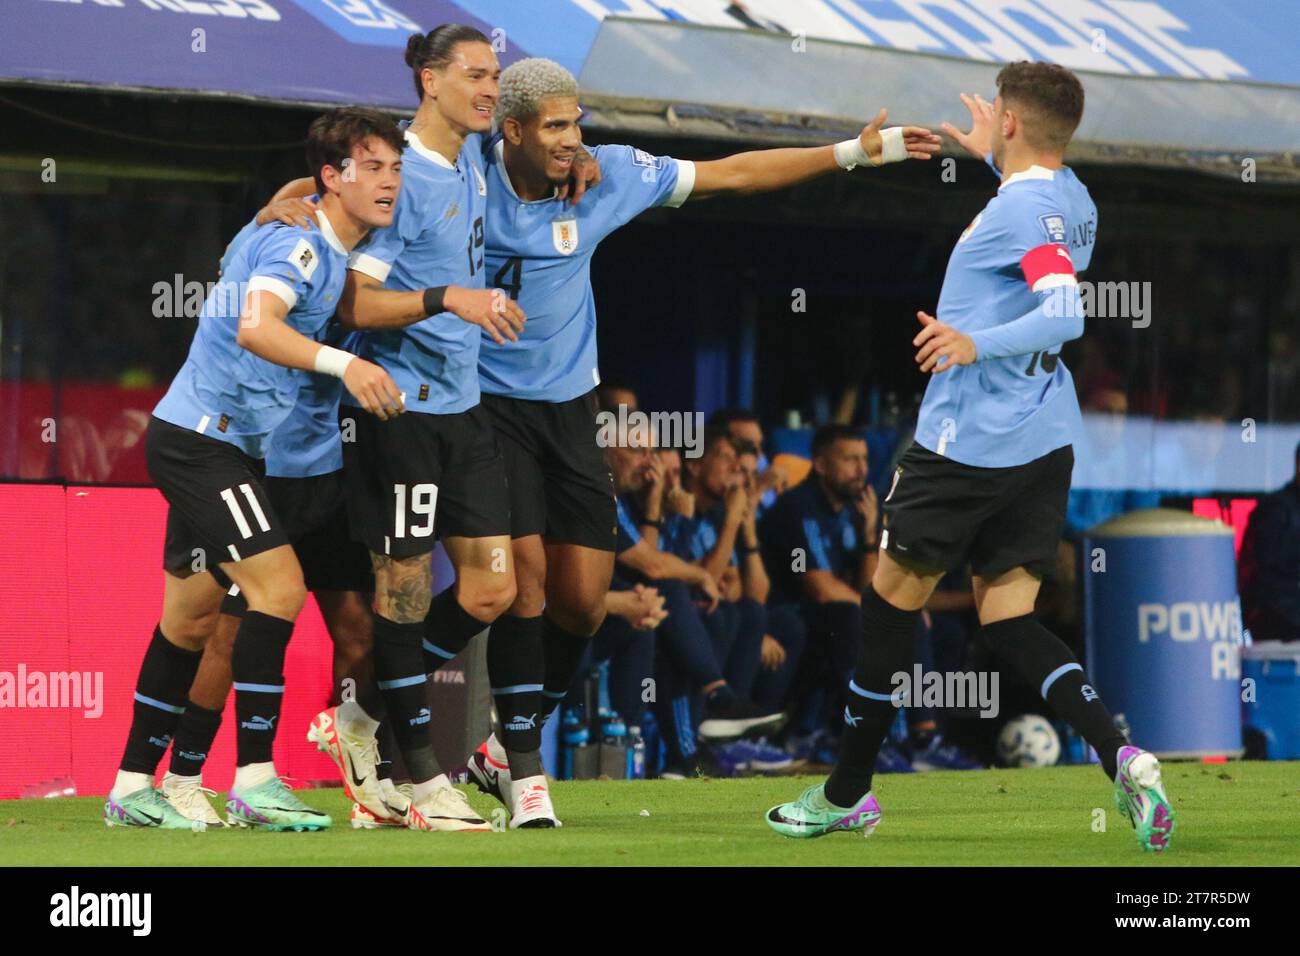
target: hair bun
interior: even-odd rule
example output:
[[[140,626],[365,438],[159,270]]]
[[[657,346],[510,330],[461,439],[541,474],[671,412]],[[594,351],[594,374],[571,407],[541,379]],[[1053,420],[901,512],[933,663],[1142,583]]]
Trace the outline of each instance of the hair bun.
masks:
[[[426,37],[417,33],[409,36],[406,47],[405,56],[405,61],[408,66],[414,67],[421,46],[425,43]]]

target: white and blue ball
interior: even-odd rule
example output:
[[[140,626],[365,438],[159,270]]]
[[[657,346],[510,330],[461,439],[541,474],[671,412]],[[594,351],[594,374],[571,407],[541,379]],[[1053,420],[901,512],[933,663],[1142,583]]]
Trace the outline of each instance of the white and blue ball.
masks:
[[[997,740],[997,754],[1000,764],[1009,767],[1042,767],[1056,764],[1061,755],[1061,744],[1057,732],[1045,718],[1039,715],[1028,714],[1015,717],[1004,725]]]

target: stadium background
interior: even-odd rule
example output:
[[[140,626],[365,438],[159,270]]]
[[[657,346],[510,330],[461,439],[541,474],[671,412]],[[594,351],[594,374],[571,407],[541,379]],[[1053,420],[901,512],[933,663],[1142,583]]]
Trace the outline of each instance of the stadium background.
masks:
[[[0,473],[0,669],[104,671],[104,700],[125,700],[160,601],[161,499],[146,484],[140,440],[147,414],[185,355],[193,314],[156,315],[177,284],[211,281],[224,244],[281,183],[300,174],[302,131],[323,105],[355,101],[410,111],[412,94],[400,51],[408,32],[451,20],[474,23],[503,44],[503,63],[534,54],[558,59],[580,76],[588,142],[623,142],[685,158],[709,158],[749,146],[830,142],[853,133],[883,104],[896,122],[965,124],[957,90],[991,92],[997,60],[1049,58],[1083,71],[1089,110],[1071,159],[1097,200],[1103,234],[1088,279],[1152,283],[1151,325],[1137,329],[1128,318],[1097,319],[1065,353],[1083,397],[1121,392],[1124,409],[1089,413],[1071,510],[1081,525],[1170,496],[1248,498],[1285,483],[1300,430],[1300,180],[1294,160],[1300,128],[1300,65],[1287,46],[1300,25],[1296,7],[1247,1],[815,0],[632,2],[465,0],[11,0],[0,42]],[[601,371],[639,386],[643,408],[711,411],[728,403],[755,407],[769,425],[826,420],[852,387],[877,461],[888,456],[924,383],[909,364],[911,313],[934,303],[952,240],[986,201],[993,181],[980,164],[952,155],[955,179],[945,182],[935,162],[829,179],[767,197],[649,213],[608,239],[592,273],[600,309]],[[0,730],[21,752],[0,762],[0,798],[53,778],[72,778],[81,794],[107,789],[127,716],[89,719],[76,710],[0,710]],[[305,721],[327,693],[329,659],[319,618],[310,607],[291,646],[287,719]],[[283,734],[276,760],[288,776],[329,778],[328,764]],[[806,428],[775,432],[777,447],[805,448]],[[224,788],[228,754],[216,751],[210,784]],[[1244,418],[1257,423],[1257,442],[1240,442]],[[806,293],[806,312],[791,312],[796,290]]]

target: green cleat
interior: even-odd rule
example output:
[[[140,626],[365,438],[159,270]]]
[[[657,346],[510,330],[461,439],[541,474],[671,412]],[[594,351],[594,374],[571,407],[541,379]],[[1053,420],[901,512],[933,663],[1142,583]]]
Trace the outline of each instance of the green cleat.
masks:
[[[226,805],[228,823],[232,826],[277,831],[316,831],[328,829],[332,822],[329,816],[306,805],[277,777],[241,793],[230,791]]]
[[[824,783],[808,788],[796,801],[772,807],[766,814],[766,821],[773,830],[787,837],[800,838],[818,837],[837,830],[851,831],[862,830],[864,836],[870,836],[881,819],[882,813],[874,795],[868,792],[851,808],[838,807],[829,803],[824,796]]]
[[[168,802],[160,791],[152,787],[147,787],[130,794],[118,801],[109,796],[104,805],[104,823],[110,827],[177,829],[201,831],[207,828],[201,821],[192,821],[184,817]]]
[[[1114,796],[1116,805],[1121,814],[1133,825],[1140,845],[1147,852],[1164,852],[1170,845],[1175,827],[1175,811],[1164,790],[1159,762],[1153,754],[1130,745],[1119,750]]]

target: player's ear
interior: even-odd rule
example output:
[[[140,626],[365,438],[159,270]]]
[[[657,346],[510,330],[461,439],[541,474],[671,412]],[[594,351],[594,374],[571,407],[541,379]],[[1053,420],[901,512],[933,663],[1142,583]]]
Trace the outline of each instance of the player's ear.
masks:
[[[421,80],[425,95],[432,100],[436,100],[438,91],[437,86],[437,72],[431,68],[425,68],[421,73]]]
[[[516,117],[506,117],[501,124],[501,130],[503,135],[512,145],[517,146],[522,142],[522,125]]]

